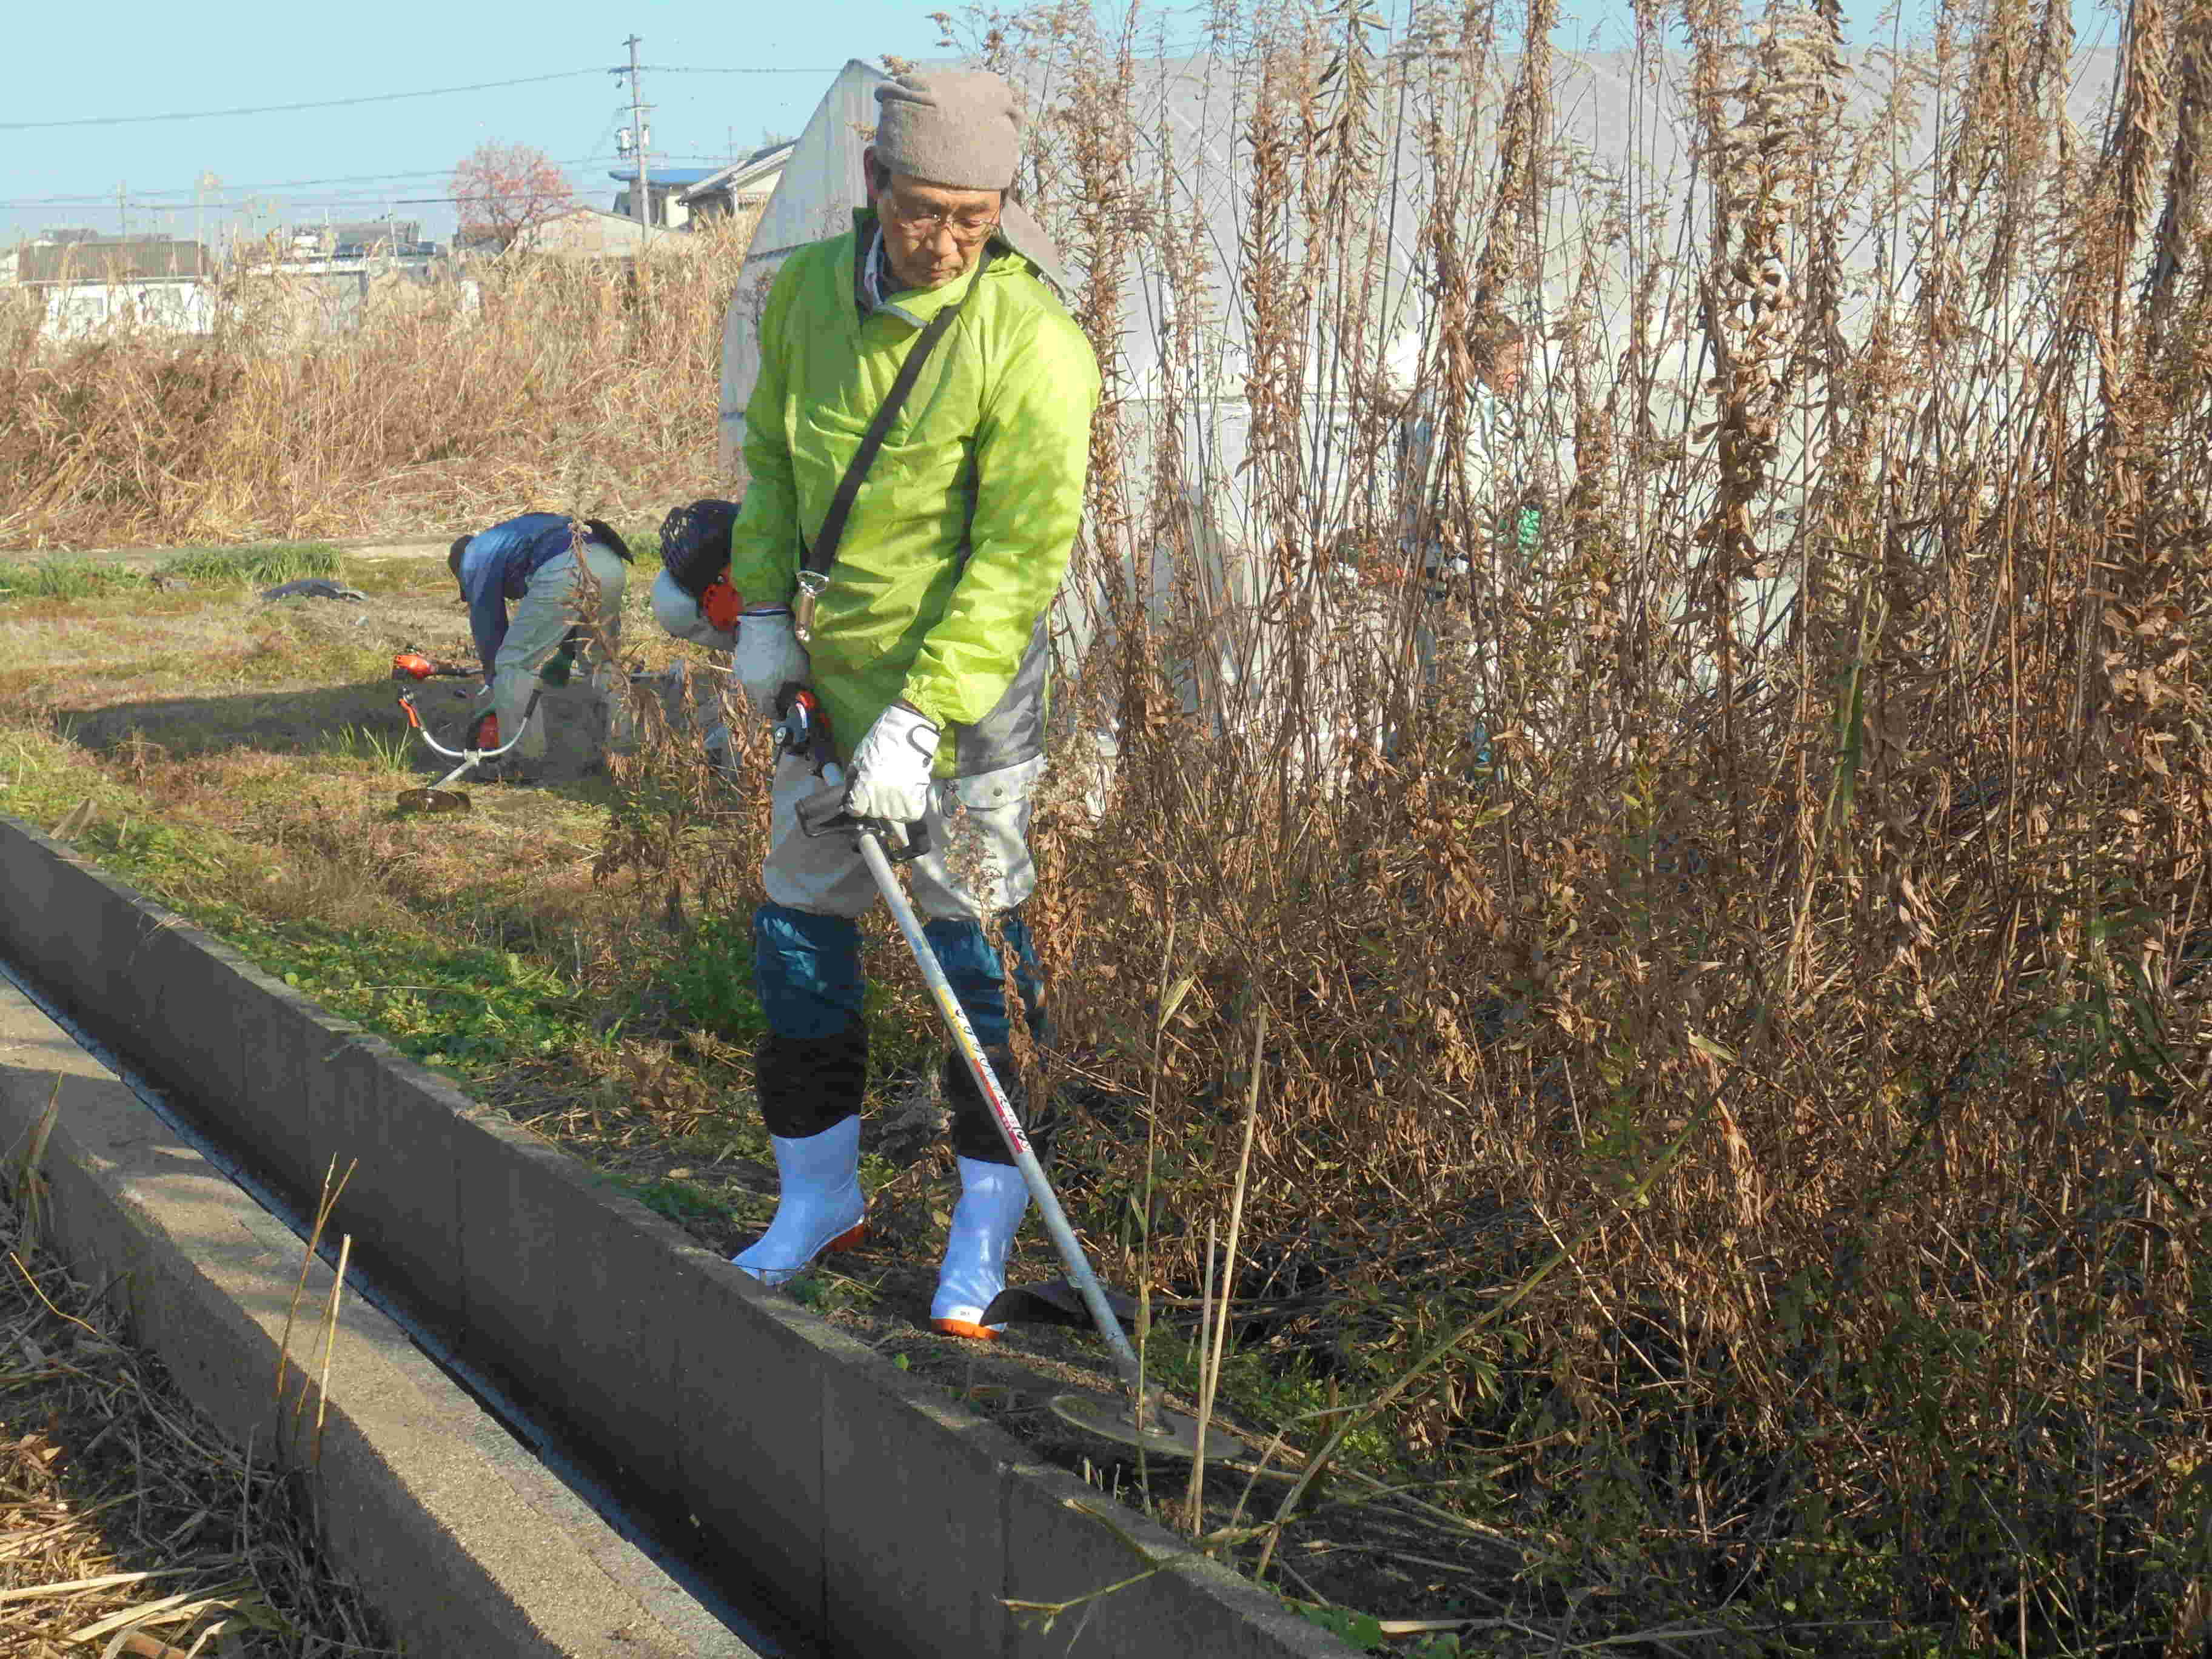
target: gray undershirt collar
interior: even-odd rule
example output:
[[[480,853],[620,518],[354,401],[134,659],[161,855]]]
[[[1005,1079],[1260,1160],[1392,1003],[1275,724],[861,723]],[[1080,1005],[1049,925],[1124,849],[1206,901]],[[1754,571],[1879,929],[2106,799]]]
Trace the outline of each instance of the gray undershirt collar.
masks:
[[[871,310],[882,306],[885,272],[884,237],[878,227],[874,232],[871,246],[862,268],[862,295]]]

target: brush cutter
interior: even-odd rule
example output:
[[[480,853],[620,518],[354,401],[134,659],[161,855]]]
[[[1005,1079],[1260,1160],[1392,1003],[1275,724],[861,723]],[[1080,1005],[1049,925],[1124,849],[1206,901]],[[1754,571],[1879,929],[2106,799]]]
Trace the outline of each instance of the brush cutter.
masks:
[[[887,833],[900,844],[899,863],[928,852],[925,824],[900,825],[853,818],[840,809],[800,823],[809,836],[849,829],[973,1079],[1077,1291],[1129,1390],[1127,1407],[1082,1395],[1061,1395],[1052,1403],[1057,1415],[1080,1428],[1165,1456],[1193,1457],[1200,1443],[1197,1421],[1147,1399],[1139,1360],[1038,1160],[1016,1110],[997,1079],[896,876],[883,842]],[[781,749],[807,760],[819,776],[833,786],[844,782],[843,769],[835,757],[827,717],[811,690],[793,682],[779,692]],[[1226,1459],[1249,1459],[1253,1449],[1211,1424],[1206,1436],[1210,1455]]]
[[[477,674],[479,671],[467,665],[430,658],[416,653],[409,652],[394,654],[391,676],[393,680],[410,680],[419,683],[433,678],[463,678]]]
[[[447,787],[482,763],[508,752],[520,741],[538,708],[540,694],[534,689],[514,735],[497,747],[471,746],[457,750],[439,744],[421,718],[410,693],[403,692],[398,700],[410,726],[434,752],[460,763],[431,786],[400,791],[396,802],[402,811],[470,811],[472,804],[467,793]],[[482,721],[471,730],[481,732]]]

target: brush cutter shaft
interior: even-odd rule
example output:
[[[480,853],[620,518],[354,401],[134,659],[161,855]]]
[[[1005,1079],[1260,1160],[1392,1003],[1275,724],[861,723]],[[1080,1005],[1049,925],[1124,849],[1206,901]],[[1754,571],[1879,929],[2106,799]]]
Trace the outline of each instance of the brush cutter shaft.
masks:
[[[900,828],[909,835],[908,857],[921,851],[920,826],[890,826],[871,820],[850,819],[836,824],[853,828],[865,864],[888,907],[952,1036],[956,1048],[988,1105],[997,1129],[1066,1270],[1131,1391],[1133,1417],[1140,1425],[1147,1416],[1139,1362],[1000,1084],[895,873],[881,838],[885,829]],[[835,757],[828,722],[811,690],[799,683],[786,683],[777,695],[782,750],[807,760],[824,782],[834,788],[845,784],[844,769]],[[827,831],[828,823],[810,833]]]
[[[989,1108],[995,1124],[1067,1272],[1134,1395],[1139,1392],[1139,1373],[1137,1358],[1037,1159],[1016,1112],[993,1072],[970,1024],[940,965],[872,828],[864,823],[857,827],[859,847],[865,862],[898,924],[910,951],[953,1036],[955,1045]],[[842,781],[834,763],[823,773],[828,782]]]

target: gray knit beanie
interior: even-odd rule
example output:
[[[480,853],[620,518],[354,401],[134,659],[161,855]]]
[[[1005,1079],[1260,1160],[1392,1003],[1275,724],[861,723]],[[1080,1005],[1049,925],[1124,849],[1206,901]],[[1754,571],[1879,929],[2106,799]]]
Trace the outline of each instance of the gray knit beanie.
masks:
[[[895,172],[953,190],[1005,190],[1012,184],[1018,157],[1021,118],[1012,89],[1001,77],[988,70],[933,70],[912,72],[876,86],[880,113],[873,143],[878,161]]]

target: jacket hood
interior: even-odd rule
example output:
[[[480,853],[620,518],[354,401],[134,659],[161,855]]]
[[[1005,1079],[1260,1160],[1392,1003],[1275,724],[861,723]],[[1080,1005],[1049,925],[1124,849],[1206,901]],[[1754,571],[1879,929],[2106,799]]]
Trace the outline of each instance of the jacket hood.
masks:
[[[1072,285],[1057,249],[1039,223],[1021,203],[1010,199],[1003,204],[999,230],[994,239],[1029,261],[1055,289],[1063,293]]]

